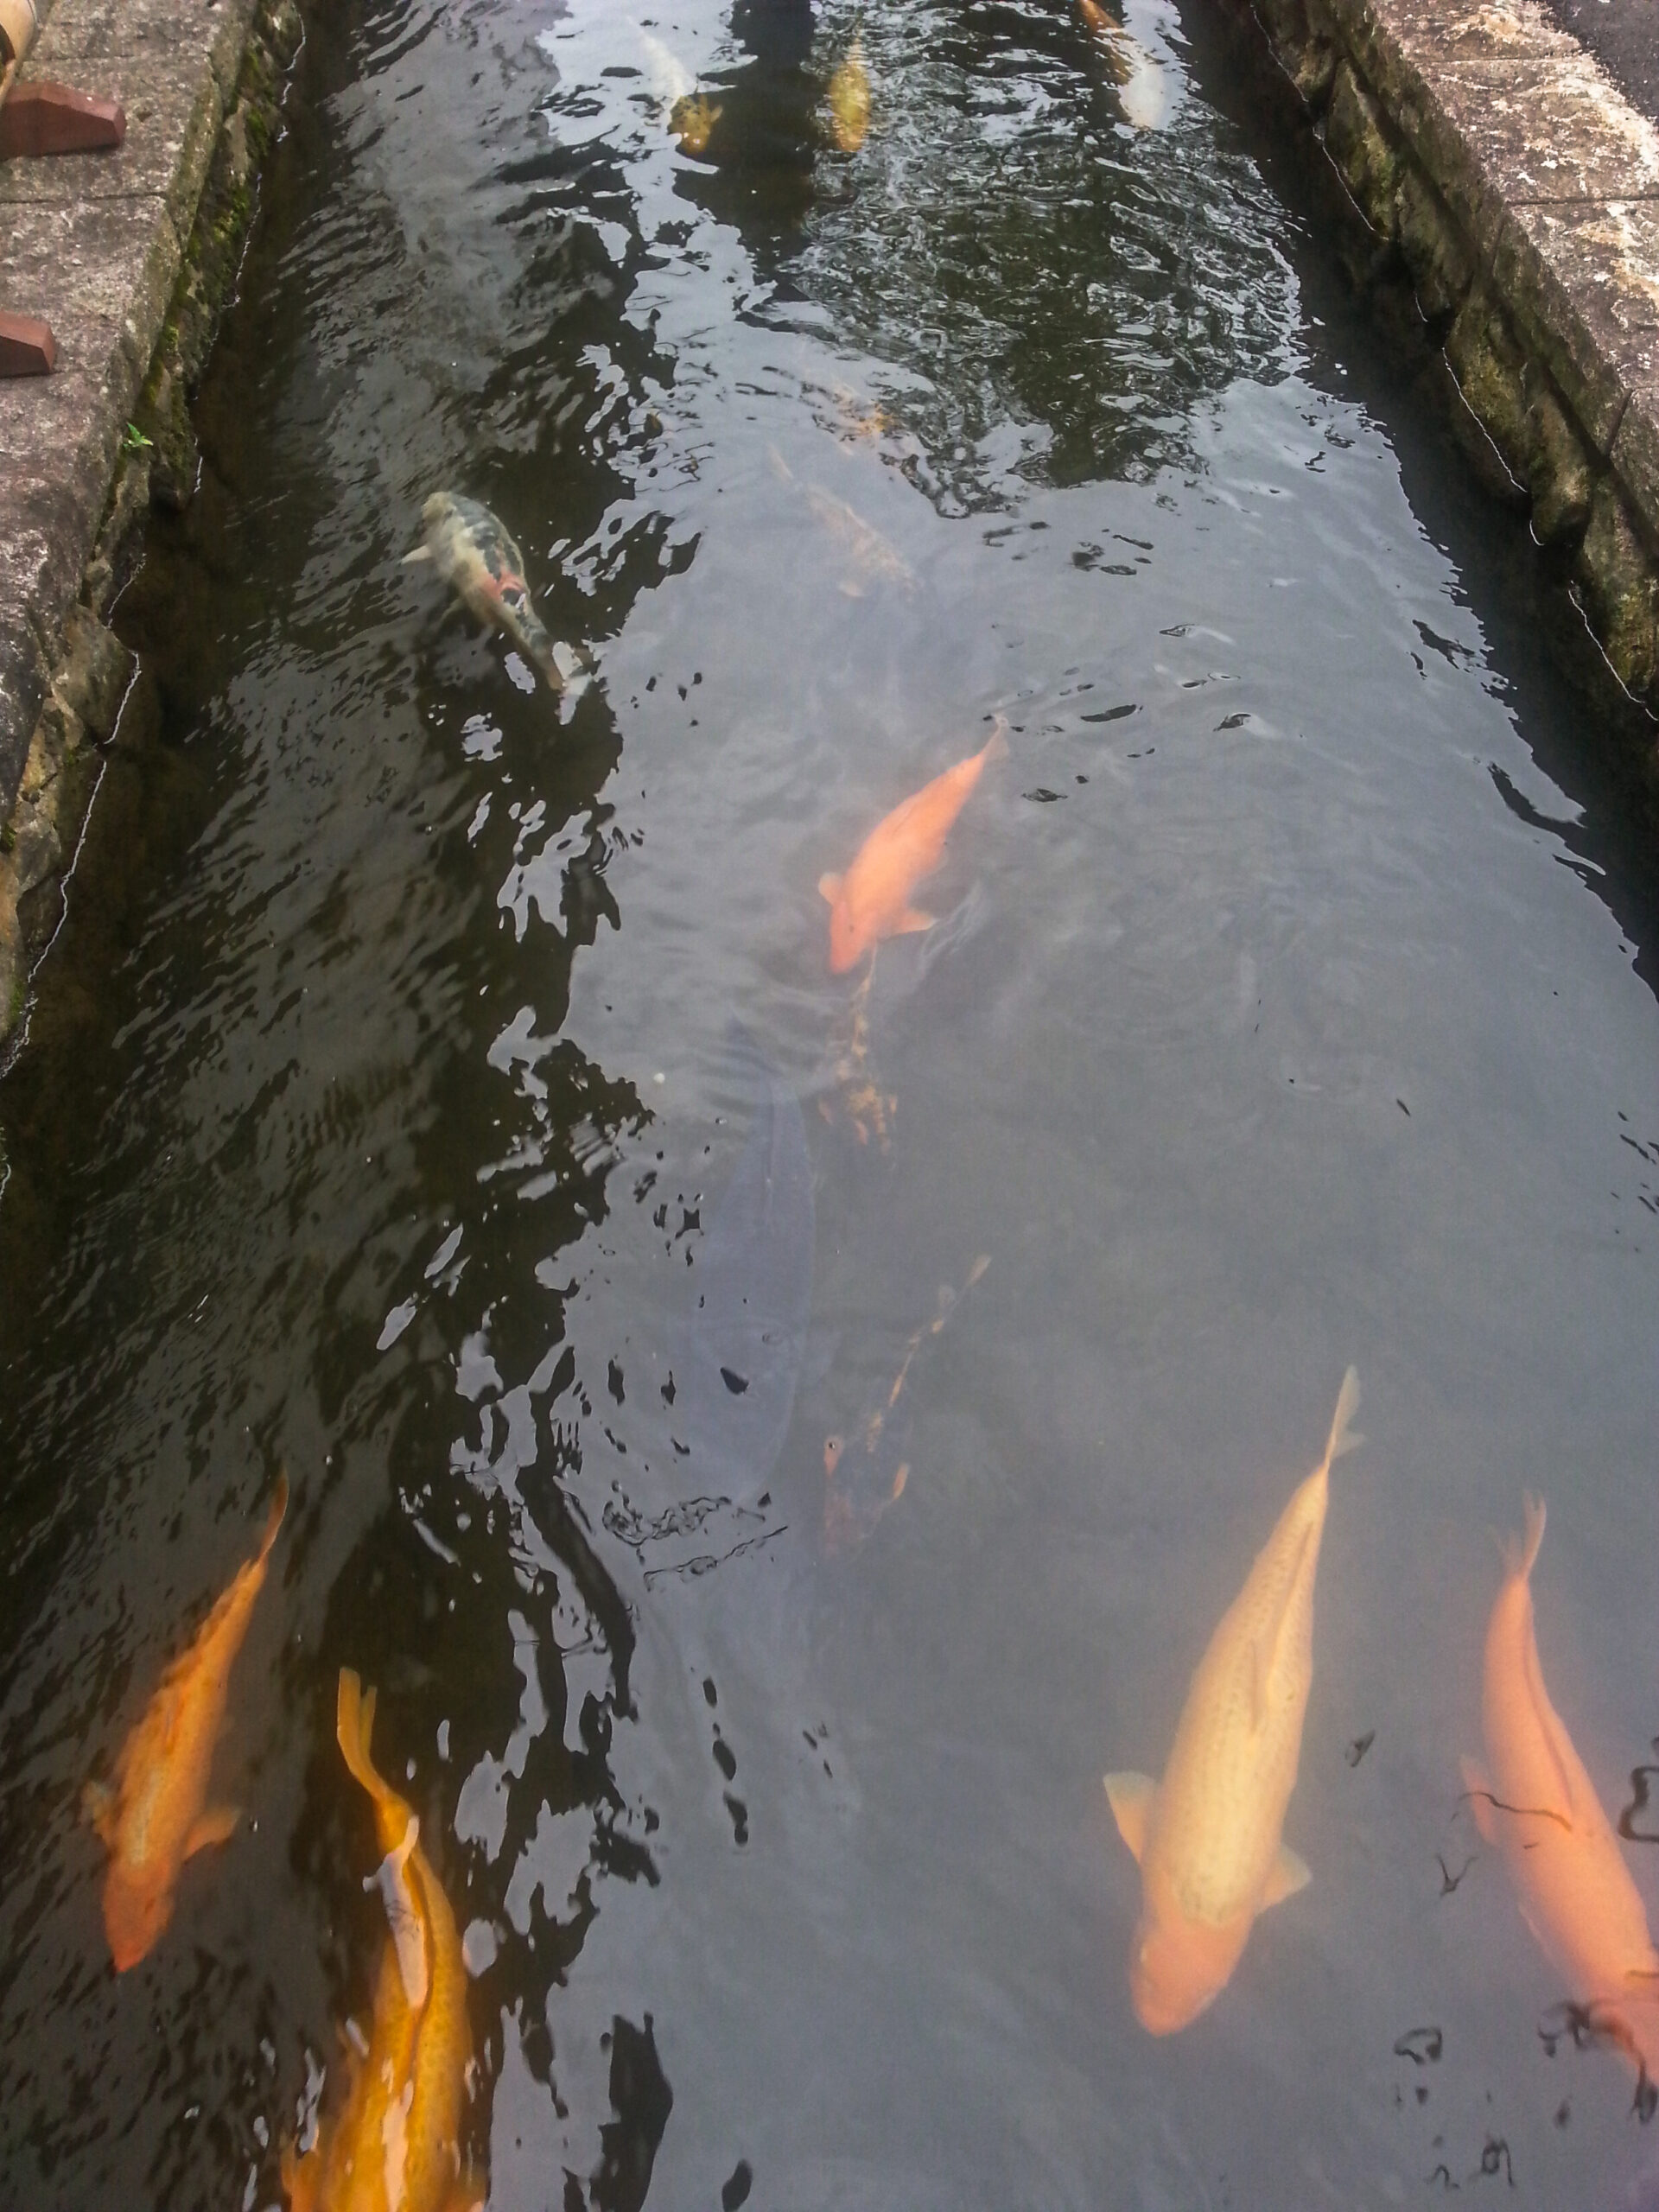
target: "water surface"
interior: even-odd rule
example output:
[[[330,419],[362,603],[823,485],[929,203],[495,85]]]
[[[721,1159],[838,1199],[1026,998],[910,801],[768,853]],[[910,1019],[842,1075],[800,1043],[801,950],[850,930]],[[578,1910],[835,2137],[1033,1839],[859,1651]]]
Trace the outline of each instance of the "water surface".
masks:
[[[385,1941],[370,1821],[331,1736],[340,1666],[380,1688],[378,1734],[467,1928],[479,2071],[467,2126],[496,2206],[1147,2207],[1404,2204],[1472,2188],[1539,2207],[1651,2202],[1659,2152],[1614,2056],[1546,2043],[1558,1987],[1459,1798],[1503,1530],[1533,1487],[1552,1509],[1535,1588],[1547,1680],[1611,1811],[1659,1728],[1654,1429],[1659,1019],[1638,965],[1654,888],[1593,766],[1603,732],[1544,663],[1511,545],[1343,288],[1299,170],[1206,10],[1131,3],[1129,23],[1168,74],[1166,126],[1131,130],[1097,50],[1058,9],[877,7],[858,19],[875,90],[872,135],[851,157],[823,143],[821,93],[859,23],[692,4],[652,17],[578,5],[350,6],[315,25],[238,306],[201,399],[202,493],[151,544],[118,618],[145,662],[22,1056],[6,1080],[4,1624],[0,1629],[0,2146],[9,2202],[46,2207],[268,2205]],[[1314,1881],[1259,1923],[1232,1985],[1185,2035],[1154,2044],[1130,2013],[1125,1966],[1139,1892],[1100,1776],[1163,1764],[1191,1668],[1324,1433],[1351,1358],[1369,1443],[1334,1475],[1300,1780],[1285,1830]],[[236,1677],[219,1771],[248,1828],[188,1868],[165,1942],[118,1981],[98,1919],[101,1855],[77,1803],[252,1538],[279,1465],[296,1500]],[[818,876],[1003,714],[1011,729],[925,895],[939,926],[882,947],[866,1001],[830,972]],[[487,501],[519,540],[549,626],[594,652],[597,679],[562,707],[404,560],[435,487]],[[851,1436],[978,1256],[990,1264],[906,1378],[903,1496],[826,1545],[824,1439]],[[747,1252],[779,1324],[723,1407],[699,1286],[741,1283]],[[708,162],[679,152],[645,26],[724,111]],[[742,1179],[759,1109],[777,1202]]]

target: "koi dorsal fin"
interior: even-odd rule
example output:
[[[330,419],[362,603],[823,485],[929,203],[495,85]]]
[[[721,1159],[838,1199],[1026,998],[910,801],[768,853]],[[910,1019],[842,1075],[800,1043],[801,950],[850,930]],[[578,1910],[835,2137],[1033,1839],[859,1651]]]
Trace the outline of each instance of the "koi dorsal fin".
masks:
[[[1271,1714],[1271,1691],[1281,1669],[1285,1637],[1290,1626],[1301,1584],[1309,1548],[1315,1539],[1315,1529],[1304,1524],[1281,1592],[1278,1611],[1260,1638],[1251,1641],[1251,1726],[1258,1732],[1268,1726]]]

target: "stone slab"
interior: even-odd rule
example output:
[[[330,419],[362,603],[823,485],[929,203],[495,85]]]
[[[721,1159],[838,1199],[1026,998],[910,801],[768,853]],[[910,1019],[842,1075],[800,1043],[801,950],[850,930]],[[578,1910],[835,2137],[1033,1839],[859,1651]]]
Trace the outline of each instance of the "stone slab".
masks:
[[[75,600],[103,516],[120,444],[160,335],[226,104],[233,92],[256,0],[52,0],[24,74],[61,80],[123,102],[128,125],[124,146],[111,153],[12,162],[0,168],[0,296],[10,308],[48,319],[58,343],[57,369],[46,378],[0,382],[0,817],[9,813],[44,696],[46,659]]]
[[[1522,346],[1548,368],[1596,453],[1606,458],[1634,385],[1647,373],[1659,347],[1659,200],[1515,204],[1504,221],[1492,263],[1491,287],[1503,302]],[[1659,536],[1658,506],[1651,518]]]
[[[0,508],[0,792],[14,796],[22,772],[30,739],[46,696],[45,670],[38,645],[22,612],[14,574],[14,550],[7,536],[3,511]]]
[[[113,60],[156,59],[173,66],[201,52],[212,65],[223,104],[229,105],[253,13],[255,0],[76,0],[58,9],[37,40],[29,59],[29,75],[60,78],[86,90],[98,91],[100,66]]]
[[[0,270],[6,296],[51,321],[58,346],[57,367],[48,378],[0,381],[0,449],[8,462],[0,486],[0,601],[10,624],[0,634],[0,792],[10,805],[41,702],[41,684],[23,678],[39,658],[29,639],[54,638],[79,592],[81,575],[94,545],[122,437],[156,343],[180,264],[179,243],[159,196],[84,203],[27,203],[14,210]]]
[[[63,554],[60,595],[31,601],[35,619],[48,634],[54,634],[78,592],[81,573],[91,555],[121,444],[152,346],[141,352],[131,337],[132,302],[148,292],[157,327],[171,285],[160,280],[179,264],[175,242],[168,254],[160,242],[173,239],[170,226],[156,203],[119,203],[114,210],[77,211],[61,226],[69,252],[80,245],[82,265],[90,259],[96,276],[79,289],[73,263],[24,295],[51,321],[58,345],[57,367],[48,378],[0,383],[0,448],[15,478],[50,487],[54,538]],[[124,223],[122,264],[87,248],[108,244],[111,213]],[[112,264],[128,272],[125,283],[112,273]]]
[[[98,73],[98,80],[81,88],[120,99],[128,117],[125,144],[110,152],[13,160],[0,167],[0,222],[15,219],[9,211],[31,202],[79,204],[95,200],[147,197],[162,200],[176,232],[188,235],[223,112],[217,83],[204,52],[182,63],[176,59],[112,60]],[[31,56],[30,77],[46,73],[34,66]]]
[[[50,321],[59,340],[60,367],[88,365],[92,332],[107,330],[120,342],[135,391],[149,367],[181,262],[178,237],[159,197],[29,203],[10,208],[3,264],[8,296]],[[40,395],[0,383],[0,425],[14,423],[19,409],[35,406]],[[0,429],[0,452],[15,450]]]
[[[75,490],[17,470],[0,474],[0,772],[10,811],[45,693],[45,667],[41,648],[40,610],[67,608],[79,588],[81,564],[71,548],[79,529],[65,530],[78,505]]]
[[[1522,0],[1494,0],[1494,4],[1469,4],[1469,0],[1326,0],[1344,35],[1376,91],[1391,105],[1399,71],[1408,67],[1427,81],[1442,67],[1467,62],[1513,62],[1525,60],[1571,61],[1583,49],[1537,6]]]
[[[1659,197],[1659,130],[1617,97],[1592,61],[1581,53],[1568,60],[1446,61],[1422,70],[1402,64],[1386,104],[1393,120],[1470,238],[1483,264],[1491,257],[1508,211],[1522,204]]]

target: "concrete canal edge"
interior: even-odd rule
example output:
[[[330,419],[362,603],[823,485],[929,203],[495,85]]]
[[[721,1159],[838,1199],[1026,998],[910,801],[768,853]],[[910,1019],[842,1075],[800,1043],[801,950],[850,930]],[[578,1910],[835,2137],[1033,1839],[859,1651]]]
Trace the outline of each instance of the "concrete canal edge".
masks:
[[[59,349],[53,373],[0,383],[0,1038],[17,1022],[33,959],[57,924],[61,882],[96,777],[96,747],[112,739],[131,676],[131,658],[105,621],[150,505],[182,506],[194,492],[198,465],[188,408],[240,264],[260,162],[276,133],[285,73],[302,39],[295,0],[54,0],[19,79],[56,79],[121,102],[128,117],[125,143],[116,152],[10,161],[0,168],[0,305],[51,322]]]
[[[1647,715],[1629,719],[1635,767],[1649,804],[1659,793],[1659,130],[1626,100],[1589,54],[1531,0],[1254,0],[1254,12],[1359,211],[1390,257],[1397,254],[1461,396],[1540,546],[1564,575],[1615,677]]]

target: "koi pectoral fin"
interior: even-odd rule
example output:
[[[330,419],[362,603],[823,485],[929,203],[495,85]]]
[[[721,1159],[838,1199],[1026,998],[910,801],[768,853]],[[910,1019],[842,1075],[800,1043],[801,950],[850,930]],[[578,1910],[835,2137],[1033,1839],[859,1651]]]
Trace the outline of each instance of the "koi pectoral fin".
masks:
[[[841,894],[843,879],[839,874],[825,873],[819,879],[817,887],[820,895],[828,902],[833,905]]]
[[[1148,1777],[1139,1772],[1125,1771],[1106,1775],[1104,1785],[1118,1830],[1137,1863],[1141,1861],[1145,1849],[1152,1808],[1157,1784]]]
[[[226,1842],[233,1835],[241,1818],[241,1808],[236,1806],[222,1805],[206,1808],[193,1824],[186,1838],[183,1856],[187,1859],[203,1849]]]
[[[1281,1844],[1262,1894],[1261,1910],[1266,1910],[1295,1894],[1306,1886],[1311,1880],[1311,1872],[1305,1860],[1288,1847]]]
[[[1465,1791],[1478,1834],[1484,1843],[1496,1847],[1500,1840],[1494,1815],[1491,1785],[1484,1768],[1473,1759],[1465,1757],[1459,1762]]]
[[[106,1846],[113,1850],[115,1841],[117,1802],[114,1792],[104,1784],[90,1779],[84,1787],[81,1797],[81,1808],[84,1816]]]
[[[403,556],[402,565],[412,565],[430,561],[433,557],[430,547],[424,544],[416,548]]]
[[[906,908],[894,925],[894,934],[916,933],[930,930],[936,925],[938,917],[914,908]]]

